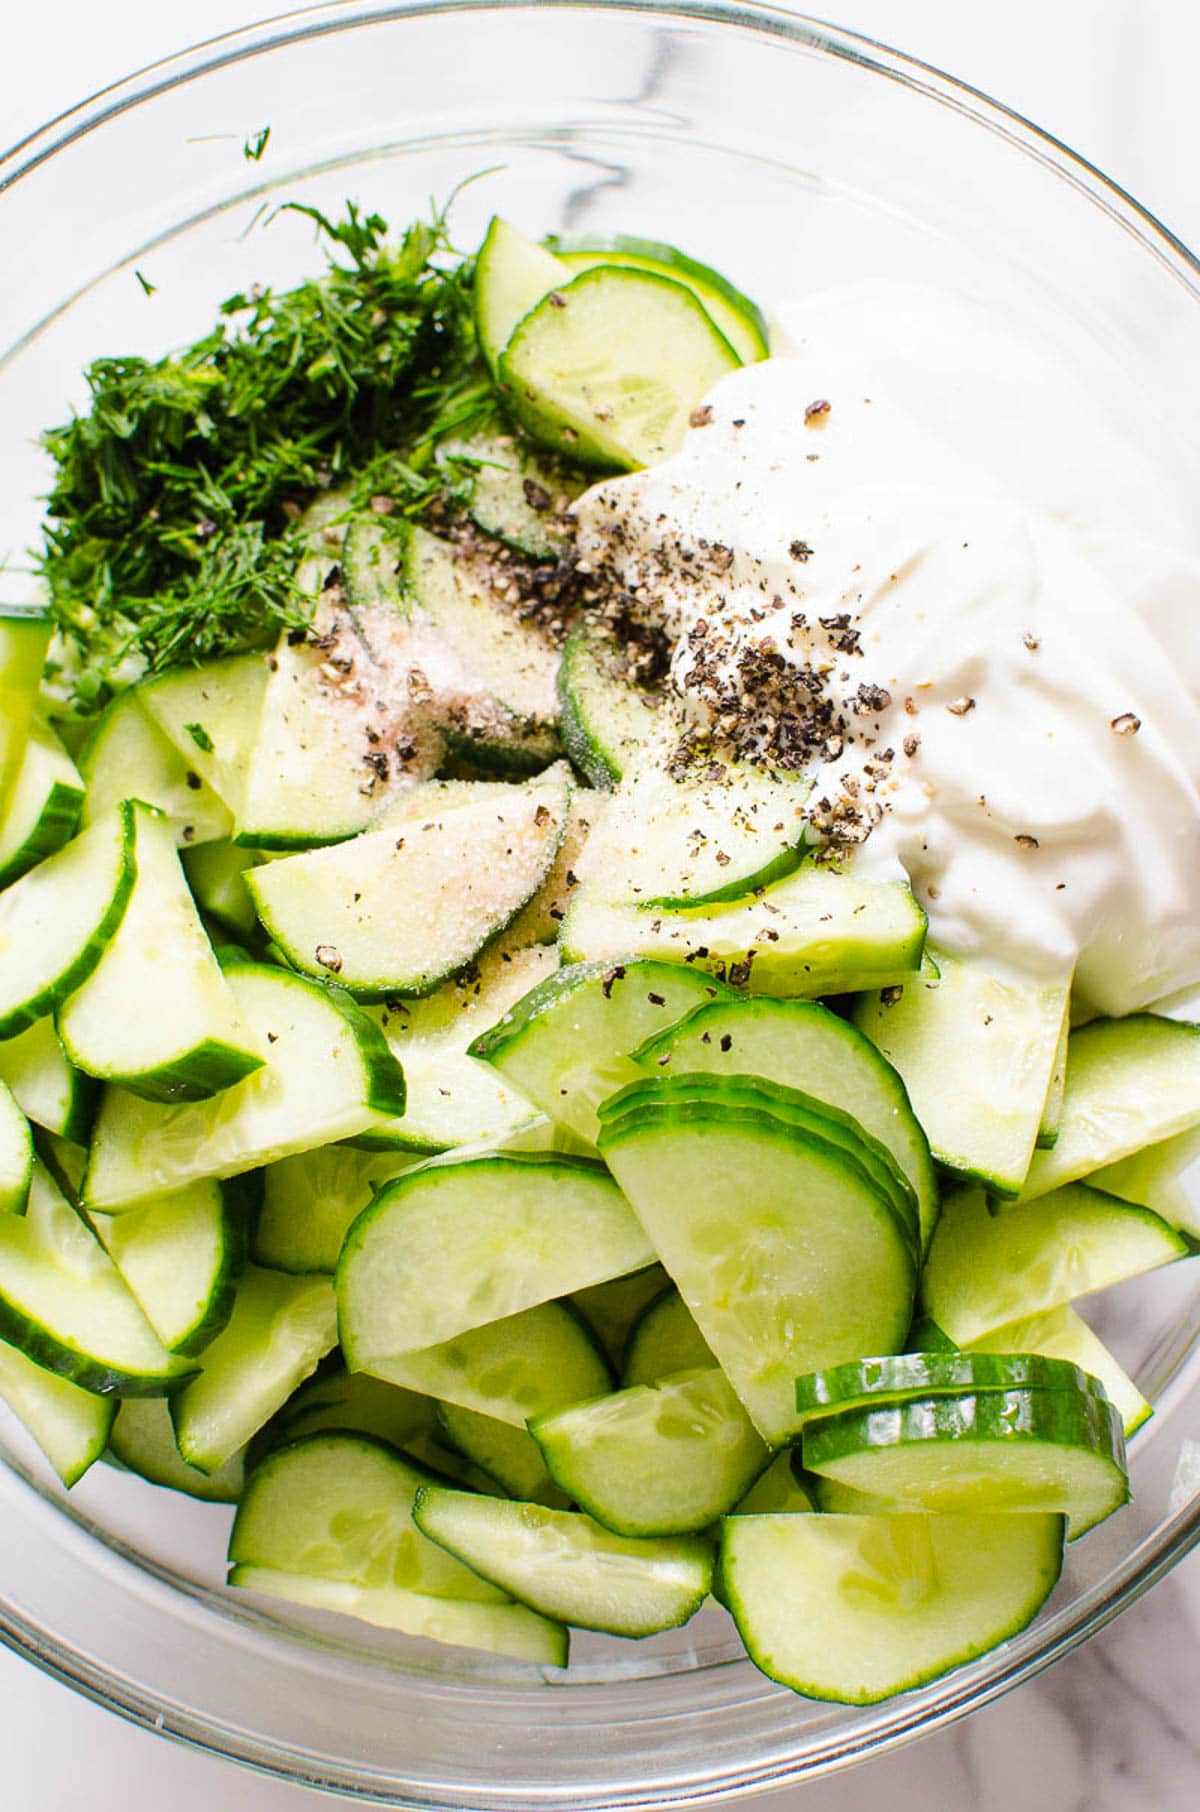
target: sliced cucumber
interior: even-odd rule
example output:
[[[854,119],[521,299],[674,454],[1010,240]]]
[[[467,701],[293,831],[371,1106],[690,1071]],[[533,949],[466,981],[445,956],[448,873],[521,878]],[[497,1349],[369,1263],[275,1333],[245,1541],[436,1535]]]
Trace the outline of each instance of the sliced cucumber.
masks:
[[[1070,1001],[1066,1005],[1053,1067],[1037,1136],[1036,1144],[1039,1149],[1050,1149],[1057,1142],[1065,1093],[1070,1028]]]
[[[1187,1243],[1155,1214],[1074,1183],[1032,1203],[1013,1205],[991,1214],[982,1190],[963,1190],[946,1202],[928,1257],[921,1284],[925,1310],[961,1346],[1011,1322],[1044,1312],[1187,1255]]]
[[[340,1364],[324,1365],[289,1398],[265,1431],[268,1447],[294,1441],[304,1436],[331,1429],[371,1435],[393,1447],[410,1450],[416,1442],[437,1432],[436,1404],[430,1398],[361,1373],[348,1373]]]
[[[33,1141],[29,1123],[8,1087],[0,1081],[0,1213],[22,1212],[30,1186],[34,1158]]]
[[[982,964],[949,957],[939,951],[935,957],[937,972],[910,978],[897,999],[892,991],[863,1000],[855,1013],[856,1023],[898,1071],[935,1157],[949,1168],[984,1181],[995,1195],[1016,1197],[1030,1166],[1056,1061],[1069,984],[1016,983],[998,976]],[[946,1051],[957,1053],[948,1070]]]
[[[519,321],[550,291],[570,279],[571,271],[554,256],[496,215],[490,222],[476,259],[474,282],[475,320],[480,349],[492,373],[496,374],[499,358]]]
[[[580,880],[591,894],[617,902],[632,902],[644,908],[691,908],[740,900],[793,872],[802,861],[806,828],[802,810],[812,784],[807,778],[766,769],[707,760],[677,777],[670,769],[671,738],[655,736],[623,775],[582,860]]]
[[[939,1396],[884,1406],[849,1409],[808,1422],[801,1441],[805,1468],[869,1495],[892,1512],[919,1510],[936,1513],[1029,1512],[1062,1514],[1068,1518],[1068,1539],[1074,1539],[1119,1508],[1130,1496],[1120,1416],[1105,1398],[1085,1392],[1036,1389]]]
[[[171,1412],[179,1452],[184,1461],[211,1476],[225,1466],[268,1421],[336,1343],[336,1307],[330,1282],[325,1277],[293,1277],[249,1266],[239,1281],[228,1323],[204,1351],[199,1374],[172,1399]]]
[[[23,760],[53,626],[52,618],[42,609],[7,604],[0,607],[0,808],[5,807]]]
[[[736,1515],[787,1514],[806,1514],[814,1508],[809,1490],[798,1476],[794,1460],[796,1456],[788,1449],[776,1455],[767,1469],[727,1514]]]
[[[974,1516],[757,1516],[726,1519],[722,1529],[721,1569],[729,1604],[750,1657],[768,1677],[810,1698],[864,1706],[924,1685],[1019,1633],[1036,1616],[1058,1581],[1062,1563],[1063,1521],[1059,1515],[978,1515]]]
[[[230,1537],[230,1564],[271,1567],[370,1588],[393,1587],[485,1603],[502,1602],[506,1596],[427,1538],[413,1522],[412,1511],[417,1490],[432,1482],[431,1475],[382,1442],[357,1433],[326,1430],[273,1450],[249,1473]]]
[[[439,461],[448,462],[456,473],[465,470],[472,474],[468,510],[477,527],[507,546],[535,560],[551,560],[563,554],[571,543],[574,521],[569,508],[585,486],[583,478],[561,462],[538,454],[515,435],[498,428],[489,433],[481,433],[466,441],[453,440],[440,443],[437,452]]]
[[[763,311],[718,271],[687,256],[669,244],[624,235],[563,237],[551,234],[545,245],[561,262],[574,271],[601,265],[621,265],[660,273],[690,288],[744,363],[754,363],[769,356],[768,328]]]
[[[796,1088],[851,1115],[891,1153],[916,1193],[923,1241],[927,1244],[937,1217],[939,1195],[926,1137],[911,1105],[902,1079],[875,1047],[845,1020],[813,1002],[757,998],[718,1001],[698,1008],[679,1025],[658,1035],[634,1052],[635,1061],[650,1074],[708,1071],[752,1075]]]
[[[528,1430],[456,1404],[444,1403],[437,1407],[438,1424],[447,1441],[466,1458],[496,1480],[510,1496],[525,1504],[540,1504],[555,1508],[566,1508],[571,1500],[554,1484],[545,1466],[540,1449]]]
[[[1039,1355],[1016,1347],[989,1352],[907,1353],[857,1361],[799,1377],[796,1382],[797,1421],[802,1427],[813,1417],[881,1403],[892,1404],[912,1398],[1034,1388],[1085,1391],[1104,1396],[1103,1385],[1072,1362]]]
[[[766,1440],[780,1444],[794,1423],[794,1378],[800,1373],[847,1359],[899,1349],[909,1325],[914,1287],[914,1253],[889,1203],[842,1151],[765,1114],[708,1103],[667,1109],[648,1120],[635,1113],[608,1121],[599,1145],[715,1355]]]
[[[99,1395],[40,1365],[16,1347],[0,1341],[0,1396],[42,1450],[65,1486],[71,1488],[102,1455],[107,1444],[116,1406],[114,1397]]]
[[[404,1153],[374,1153],[332,1144],[280,1160],[264,1169],[264,1200],[253,1232],[253,1255],[257,1263],[291,1273],[334,1272],[345,1236],[355,1219],[369,1204],[378,1187],[399,1175],[419,1161]]]
[[[1058,1136],[1054,1148],[1036,1153],[1025,1180],[1021,1199],[1029,1201],[1065,1183],[1123,1159],[1143,1147],[1182,1133],[1200,1122],[1200,1028],[1144,1013],[1121,1020],[1097,1020],[1070,1033],[1067,1075]]]
[[[263,1058],[209,945],[182,871],[169,821],[157,812],[134,803],[136,880],[123,916],[92,974],[59,1007],[56,1026],[68,1059],[79,1068],[153,1101],[198,1100],[217,1093],[262,1067]],[[135,999],[139,1010],[126,1010]]]
[[[176,1388],[196,1370],[193,1363],[169,1353],[156,1335],[108,1255],[40,1163],[34,1169],[25,1215],[0,1215],[0,1336],[38,1364],[90,1392],[156,1396]]]
[[[1195,1167],[1200,1157],[1200,1128],[1195,1128],[1139,1150],[1123,1159],[1088,1174],[1087,1183],[1130,1202],[1150,1208],[1195,1243],[1200,1243],[1200,1197],[1197,1193]],[[4,1054],[7,1047],[0,1045],[0,1074],[3,1074]]]
[[[670,1279],[658,1263],[644,1269],[573,1294],[571,1300],[597,1335],[605,1351],[616,1366],[621,1365],[633,1327],[642,1311],[669,1287]]]
[[[678,1291],[671,1285],[646,1306],[629,1331],[622,1367],[622,1384],[624,1388],[657,1383],[677,1373],[710,1367],[715,1364],[712,1353]]]
[[[607,1278],[644,1268],[655,1256],[640,1225],[607,1173],[593,1164],[549,1155],[508,1153],[425,1165],[385,1186],[351,1228],[338,1262],[337,1285],[341,1339],[349,1367],[380,1373],[382,1361],[449,1341],[467,1331]]]
[[[612,1387],[612,1375],[590,1328],[562,1302],[549,1302],[469,1331],[435,1347],[376,1361],[374,1370],[387,1381],[471,1409],[523,1428],[529,1418],[608,1392]]]
[[[559,652],[531,621],[521,618],[507,600],[508,573],[485,555],[443,540],[422,529],[412,529],[403,571],[409,594],[462,669],[466,683],[432,704],[452,749],[483,765],[518,775],[538,770],[560,753],[556,726],[559,713],[555,683]]]
[[[6,887],[61,847],[76,833],[84,802],[84,783],[63,745],[47,722],[36,715],[30,725],[23,757],[9,791],[0,824],[0,888]]]
[[[500,801],[492,793],[436,817],[366,834],[336,848],[295,856],[255,869],[246,880],[265,928],[295,968],[318,979],[333,976],[359,998],[378,1001],[394,994],[425,995],[474,959],[506,926],[546,879],[563,834],[570,790],[560,772],[527,787],[512,786]]]
[[[471,1055],[492,1065],[530,1100],[578,1137],[593,1145],[599,1133],[598,1105],[643,1073],[627,1054],[695,1008],[731,992],[702,971],[632,958],[616,965],[581,964],[559,971],[534,988],[471,1046]]]
[[[349,605],[360,623],[369,622],[371,612],[407,612],[399,570],[403,551],[401,539],[382,517],[368,513],[355,516],[348,525],[342,552],[341,571]]]
[[[88,1206],[105,1212],[129,1208],[208,1177],[229,1177],[302,1151],[358,1134],[403,1110],[403,1077],[376,1027],[347,996],[279,969],[240,963],[225,972],[245,1020],[268,1054],[265,1066],[210,1101],[170,1105],[148,1102],[112,1087],[105,1091],[97,1119],[85,1185]]]
[[[389,1586],[365,1588],[344,1582],[260,1567],[239,1565],[230,1569],[229,1585],[318,1611],[350,1616],[371,1625],[436,1642],[499,1654],[542,1667],[564,1668],[568,1663],[568,1632],[517,1603],[482,1603],[426,1594]]]
[[[237,1503],[244,1483],[244,1455],[239,1451],[211,1476],[188,1464],[179,1453],[168,1404],[162,1399],[124,1400],[119,1407],[107,1442],[112,1453],[125,1467],[149,1482],[208,1502]]]
[[[122,693],[106,708],[77,758],[79,771],[87,786],[82,818],[85,827],[106,817],[122,801],[133,796],[165,813],[171,822],[176,843],[183,847],[229,836],[232,826],[231,814],[197,771],[158,728],[143,707],[138,687]]]
[[[245,1211],[234,1186],[205,1180],[132,1212],[116,1216],[92,1215],[92,1225],[159,1338],[170,1350],[191,1355],[203,1350],[227,1322],[233,1306],[235,1287],[245,1261],[246,1242]]]
[[[663,707],[662,695],[631,677],[629,653],[617,637],[586,620],[571,631],[564,647],[557,680],[560,701],[562,741],[571,760],[594,788],[613,788],[640,757],[656,734]]]
[[[496,1072],[476,1063],[467,1053],[474,1037],[486,1031],[531,988],[557,969],[557,952],[550,947],[509,948],[507,939],[482,953],[476,963],[423,999],[390,1002],[372,1011],[406,1077],[405,1116],[365,1137],[373,1144],[417,1152],[439,1152],[472,1142],[497,1146],[533,1123],[537,1111]]]
[[[603,814],[604,800],[594,790],[572,787],[563,837],[550,872],[538,891],[510,924],[504,941],[513,950],[535,944],[555,945],[555,967],[557,963],[557,941],[572,897],[579,883],[577,868],[581,854]]]
[[[637,957],[693,966],[759,994],[802,998],[904,982],[921,964],[926,918],[905,884],[872,883],[807,862],[754,899],[688,911],[644,910],[635,905],[612,903],[590,888],[581,888],[574,897],[561,934],[563,962],[620,963]]]
[[[23,1113],[37,1125],[76,1144],[85,1144],[90,1133],[98,1093],[95,1081],[72,1067],[66,1058],[51,1017],[46,1016],[14,1038],[0,1042],[0,1079],[10,1088]]]
[[[183,860],[184,870],[196,904],[205,915],[217,921],[238,939],[251,939],[258,933],[258,918],[244,877],[247,871],[257,866],[262,859],[258,853],[224,840],[198,846],[185,852]]]
[[[139,702],[192,772],[196,773],[236,817],[245,791],[246,775],[258,735],[269,674],[264,655],[255,652],[210,662],[196,668],[175,668],[142,684],[138,692]]]
[[[713,385],[742,362],[691,291],[682,284],[653,272],[609,266],[583,271],[539,301],[517,325],[499,361],[498,376],[514,413],[534,439],[587,465],[624,469],[649,466],[676,452],[687,431],[689,414]]]
[[[1077,1313],[1067,1305],[994,1329],[971,1343],[970,1352],[977,1354],[1017,1352],[1042,1355],[1071,1363],[1102,1385],[1105,1393],[1121,1415],[1125,1436],[1131,1436],[1153,1413],[1152,1408],[1112,1354]]]
[[[59,1006],[96,969],[125,911],[135,876],[133,809],[125,803],[98,820],[66,846],[0,894],[0,1039],[10,1039]]]
[[[530,1430],[540,1447],[549,1473],[564,1492],[605,1527],[625,1536],[646,1537],[698,1532],[735,1505],[770,1461],[770,1454],[721,1369],[712,1366],[655,1384],[635,1387],[530,1420]]]
[[[419,1490],[413,1514],[418,1528],[484,1577],[541,1614],[581,1628],[636,1638],[686,1623],[704,1601],[712,1582],[712,1542],[692,1537],[641,1541],[618,1537],[586,1515],[524,1503],[509,1503],[429,1486]]]

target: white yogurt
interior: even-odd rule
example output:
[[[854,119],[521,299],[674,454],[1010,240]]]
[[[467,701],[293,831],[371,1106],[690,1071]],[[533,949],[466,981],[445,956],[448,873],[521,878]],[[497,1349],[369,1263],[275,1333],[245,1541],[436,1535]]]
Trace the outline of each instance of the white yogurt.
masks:
[[[1121,1014],[1200,981],[1200,571],[1192,529],[1143,455],[1062,363],[960,298],[876,283],[813,298],[781,310],[781,356],[730,375],[711,394],[712,422],[691,430],[679,454],[659,467],[597,485],[577,506],[584,553],[611,562],[675,640],[674,681],[685,697],[696,621],[716,626],[730,673],[742,648],[774,645],[792,666],[832,662],[828,685],[841,696],[863,682],[886,688],[892,702],[854,726],[860,740],[817,774],[817,797],[889,746],[894,752],[882,818],[854,860],[874,874],[906,873],[929,916],[933,943],[1043,977],[1070,973],[1096,1009]],[[849,611],[860,633],[861,655],[837,655],[818,621]],[[678,552],[702,541],[732,550],[732,561],[682,563]],[[804,419],[818,399],[829,413]]]

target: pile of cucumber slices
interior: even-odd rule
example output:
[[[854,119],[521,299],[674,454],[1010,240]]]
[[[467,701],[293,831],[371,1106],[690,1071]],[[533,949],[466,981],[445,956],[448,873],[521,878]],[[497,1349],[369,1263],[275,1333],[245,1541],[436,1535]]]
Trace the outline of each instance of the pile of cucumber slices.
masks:
[[[1076,1299],[1189,1255],[1200,1229],[1177,1185],[1200,1128],[1200,1029],[1149,1014],[1071,1026],[1070,986],[1031,985],[927,946],[925,917],[906,886],[868,882],[805,848],[803,778],[716,759],[676,779],[672,701],[630,673],[610,630],[583,619],[562,644],[513,608],[495,549],[556,561],[586,470],[643,465],[672,451],[709,384],[767,348],[759,312],[716,273],[645,241],[536,245],[495,221],[476,263],[480,347],[497,381],[497,431],[443,455],[476,470],[469,535],[392,524],[332,491],[310,511],[305,568],[313,629],[276,647],[145,678],[118,695],[72,758],[40,683],[51,625],[35,612],[0,614],[0,1392],[70,1487],[100,1458],[188,1496],[236,1507],[229,1548],[231,1586],[404,1633],[561,1669],[571,1627],[635,1639],[682,1624],[715,1598],[765,1673],[812,1698],[869,1704],[938,1676],[1020,1631],[1047,1600],[1069,1543],[1127,1501],[1126,1441],[1152,1409],[1072,1306]]]

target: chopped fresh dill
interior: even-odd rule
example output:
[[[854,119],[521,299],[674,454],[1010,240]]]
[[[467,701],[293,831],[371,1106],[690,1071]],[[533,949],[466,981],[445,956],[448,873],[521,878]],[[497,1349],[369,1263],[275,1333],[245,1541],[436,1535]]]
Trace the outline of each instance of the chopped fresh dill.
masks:
[[[249,161],[257,162],[261,160],[266,149],[271,133],[271,128],[269,124],[248,137],[243,144],[243,156]]]
[[[150,296],[156,293],[157,286],[148,280],[140,270],[135,268],[134,275],[141,288],[146,296]]]
[[[310,605],[294,583],[301,550],[293,525],[308,501],[333,485],[349,485],[355,503],[386,492],[400,520],[424,508],[454,480],[432,460],[438,438],[477,426],[493,407],[493,393],[476,350],[471,304],[471,265],[449,247],[443,213],[388,242],[386,222],[350,203],[340,221],[297,203],[280,210],[308,215],[329,250],[327,271],[287,291],[253,288],[222,303],[218,326],[191,346],[154,361],[131,355],[97,359],[86,371],[90,407],[42,438],[55,467],[39,564],[62,640],[59,684],[71,688],[77,709],[94,710],[133,675],[266,644],[283,628],[303,628]]]

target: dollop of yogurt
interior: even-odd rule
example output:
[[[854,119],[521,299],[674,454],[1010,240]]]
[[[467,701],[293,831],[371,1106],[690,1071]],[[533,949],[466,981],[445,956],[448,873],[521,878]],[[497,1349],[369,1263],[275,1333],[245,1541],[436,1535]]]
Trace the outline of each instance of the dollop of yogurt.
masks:
[[[692,710],[713,711],[713,673],[728,695],[765,651],[785,710],[808,711],[815,675],[844,708],[844,730],[813,755],[814,801],[856,798],[868,833],[852,854],[856,868],[884,879],[905,874],[929,915],[932,944],[1037,978],[1075,977],[1077,990],[1095,1010],[1122,1015],[1200,981],[1200,566],[1193,528],[1147,457],[1066,363],[966,299],[878,282],[817,296],[782,309],[772,359],[731,374],[712,391],[678,454],[655,468],[597,484],[576,506],[583,557],[606,567],[671,638],[673,685]]]

